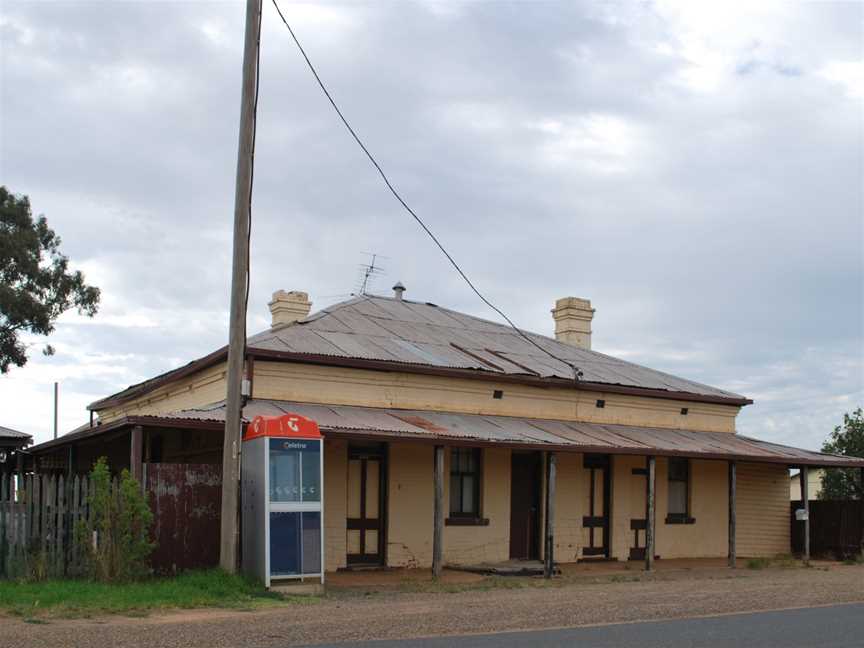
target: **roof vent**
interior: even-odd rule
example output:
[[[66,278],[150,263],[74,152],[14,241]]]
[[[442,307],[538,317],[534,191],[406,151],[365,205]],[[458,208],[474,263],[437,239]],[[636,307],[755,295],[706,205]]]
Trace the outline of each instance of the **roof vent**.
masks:
[[[400,282],[396,283],[393,287],[394,295],[395,299],[401,302],[403,298],[403,294],[406,289],[404,285]]]
[[[279,290],[273,293],[272,301],[268,304],[271,312],[272,319],[271,324],[271,328],[287,325],[305,318],[309,314],[312,305],[306,292],[296,291],[287,292],[283,290]]]

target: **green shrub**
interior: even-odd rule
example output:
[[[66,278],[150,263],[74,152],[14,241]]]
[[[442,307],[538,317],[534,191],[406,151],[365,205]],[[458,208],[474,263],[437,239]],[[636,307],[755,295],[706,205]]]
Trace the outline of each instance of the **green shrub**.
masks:
[[[90,508],[89,519],[82,521],[76,530],[78,541],[84,552],[84,575],[101,582],[129,581],[140,578],[150,572],[148,559],[155,545],[149,541],[149,533],[153,515],[138,483],[125,468],[121,473],[120,481],[112,480],[106,458],[102,457],[97,460],[91,472],[91,489],[87,501]]]

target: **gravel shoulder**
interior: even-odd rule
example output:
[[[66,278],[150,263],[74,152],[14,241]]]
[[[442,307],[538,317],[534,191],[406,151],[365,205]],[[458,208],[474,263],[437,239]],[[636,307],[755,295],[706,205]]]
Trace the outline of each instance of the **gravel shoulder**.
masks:
[[[115,617],[70,620],[46,619],[32,624],[21,618],[0,617],[0,647],[53,648],[57,646],[122,648],[141,645],[151,648],[191,647],[223,648],[288,646],[374,639],[385,639],[565,627],[724,614],[864,601],[864,565],[838,565],[829,567],[689,571],[624,578],[609,577],[560,581],[547,585],[535,580],[520,587],[482,589],[469,585],[437,591],[387,591],[371,593],[348,590],[329,595],[314,604],[296,605],[253,611],[219,610],[195,610],[154,615],[141,618]]]

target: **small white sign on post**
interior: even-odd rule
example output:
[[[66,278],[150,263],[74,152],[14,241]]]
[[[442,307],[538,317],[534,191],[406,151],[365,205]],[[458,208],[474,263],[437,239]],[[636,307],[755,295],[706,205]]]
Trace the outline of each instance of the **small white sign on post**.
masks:
[[[808,511],[802,508],[795,510],[796,521],[805,521],[809,519]]]

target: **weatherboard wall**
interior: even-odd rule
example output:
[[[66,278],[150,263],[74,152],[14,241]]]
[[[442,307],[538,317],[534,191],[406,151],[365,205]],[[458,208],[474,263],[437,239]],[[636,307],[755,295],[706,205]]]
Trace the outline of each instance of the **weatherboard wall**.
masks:
[[[788,554],[791,550],[789,507],[788,469],[782,465],[751,463],[739,463],[737,473],[737,554],[742,557],[774,556],[780,554]]]
[[[190,408],[199,407],[224,400],[227,392],[226,378],[227,366],[225,362],[203,369],[190,375],[171,382],[119,405],[98,410],[100,422],[106,423],[123,416],[146,415],[159,415]]]

